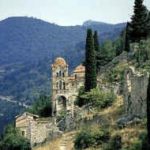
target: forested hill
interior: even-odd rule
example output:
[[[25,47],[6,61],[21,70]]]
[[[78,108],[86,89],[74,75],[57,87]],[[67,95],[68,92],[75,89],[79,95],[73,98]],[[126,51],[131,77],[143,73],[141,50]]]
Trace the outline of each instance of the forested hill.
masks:
[[[107,39],[111,39],[112,40],[118,37],[123,28],[124,28],[125,24],[118,24],[114,25],[90,21],[85,22],[82,26],[60,26],[43,21],[38,19],[23,17],[13,17],[7,19],[0,22],[0,86],[0,95],[6,95],[19,96],[25,93],[23,97],[26,95],[26,91],[28,88],[30,94],[30,89],[33,90],[34,84],[34,80],[36,80],[38,88],[40,88],[42,80],[46,80],[49,78],[49,66],[51,62],[55,57],[60,55],[65,57],[69,63],[71,68],[75,66],[80,63],[83,59],[84,53],[84,42],[87,28],[92,28],[95,30],[97,30],[100,35],[100,43]],[[45,82],[41,85],[46,88]],[[36,86],[34,89],[35,91],[37,87]],[[38,80],[39,76],[41,80]],[[31,80],[32,84],[29,84]]]
[[[49,23],[38,19],[23,17],[13,17],[7,19],[0,22],[0,58],[0,64],[6,64],[19,62],[38,61],[46,56],[50,57],[52,54],[55,55],[60,55],[60,51],[64,55],[68,54],[68,52],[73,51],[73,53],[76,53],[78,49],[79,50],[83,49],[83,43],[85,39],[86,32],[86,28],[92,27],[93,29],[98,30],[99,35],[100,33],[101,42],[105,40],[106,39],[112,39],[116,38],[122,29],[125,25],[126,24],[117,24],[115,25],[88,21],[83,24],[83,26],[57,26],[59,25]]]
[[[61,56],[65,58],[69,64],[71,69],[81,62],[83,60],[84,52],[84,48],[86,33],[86,28],[91,28],[98,31],[100,35],[100,42],[102,43],[104,40],[109,39],[113,40],[117,38],[122,30],[125,26],[125,23],[113,25],[114,24],[107,24],[98,22],[88,21],[80,26],[61,26],[54,24],[49,23],[38,19],[25,17],[13,17],[0,21],[0,96],[10,96],[17,101],[30,105],[35,98],[38,94],[43,93],[50,94],[50,64],[56,56]],[[0,100],[0,122],[4,123],[9,121],[17,112],[13,110],[15,106],[14,106],[7,101],[7,102]],[[11,113],[8,118],[8,109]],[[1,129],[1,123],[0,126]]]

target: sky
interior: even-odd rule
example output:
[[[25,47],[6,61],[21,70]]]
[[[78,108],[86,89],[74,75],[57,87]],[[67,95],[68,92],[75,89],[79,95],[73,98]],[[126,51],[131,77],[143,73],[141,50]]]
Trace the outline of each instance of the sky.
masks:
[[[14,16],[25,16],[32,17],[44,20],[52,23],[56,23],[56,24],[65,26],[72,25],[81,25],[84,21],[88,20],[101,21],[99,22],[114,23],[112,24],[119,23],[129,21],[132,15],[133,11],[134,0],[0,0],[0,20],[6,19],[6,18]],[[145,0],[145,4],[150,10],[150,0]]]

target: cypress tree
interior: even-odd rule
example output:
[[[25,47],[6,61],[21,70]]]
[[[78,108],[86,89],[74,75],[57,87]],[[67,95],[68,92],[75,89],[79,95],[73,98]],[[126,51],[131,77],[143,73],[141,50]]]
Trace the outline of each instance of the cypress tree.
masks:
[[[87,92],[96,87],[97,85],[96,70],[96,58],[95,54],[94,43],[93,34],[91,29],[88,29],[87,32],[86,45],[85,60],[85,91]]]
[[[146,25],[147,27],[147,16],[148,12],[146,7],[143,4],[143,0],[135,0],[134,9],[134,13],[131,19],[131,27],[132,29],[130,35],[131,33],[131,40],[134,42],[138,42],[142,39],[145,39],[147,36]]]
[[[130,37],[129,32],[130,34],[130,25],[128,21],[126,27],[125,31],[124,44],[124,50],[128,52],[130,51],[130,40],[129,42]]]
[[[96,52],[99,52],[99,45],[98,34],[96,30],[94,33],[93,39],[94,37],[94,47]]]
[[[98,73],[99,63],[100,49],[99,45],[98,34],[96,30],[94,33],[93,39],[94,37],[94,46],[96,54],[96,70]]]
[[[149,79],[147,91],[147,126],[148,140],[149,145],[150,143],[150,76]]]
[[[149,11],[147,19],[147,29],[148,37],[150,37],[150,11]]]

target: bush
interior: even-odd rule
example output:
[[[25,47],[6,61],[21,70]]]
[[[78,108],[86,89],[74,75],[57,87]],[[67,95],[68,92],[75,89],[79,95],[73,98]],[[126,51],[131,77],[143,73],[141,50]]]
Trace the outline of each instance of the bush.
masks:
[[[133,144],[126,150],[150,150],[150,146],[147,139],[147,133],[146,132],[142,132],[139,136],[139,138],[133,142]]]
[[[76,104],[81,107],[82,106],[87,104],[91,104],[93,107],[100,108],[105,108],[112,105],[112,104],[116,97],[114,93],[112,91],[110,92],[105,92],[98,88],[94,89],[93,89],[89,92],[83,92],[82,88],[77,98]]]
[[[31,150],[31,149],[30,145],[29,140],[28,140],[21,136],[19,131],[12,125],[8,125],[5,130],[0,142],[0,150]]]
[[[52,111],[51,98],[49,96],[41,95],[35,102],[32,106],[31,108],[27,109],[28,112],[39,115],[41,117],[48,117],[52,115]]]
[[[112,138],[108,144],[105,148],[105,150],[121,150],[122,146],[122,139],[120,135],[116,135],[112,137]]]
[[[135,140],[129,149],[130,150],[142,150],[142,144],[140,140],[136,140],[136,142]],[[145,150],[146,150],[146,149],[145,148]]]
[[[100,145],[104,142],[107,142],[109,139],[109,133],[108,131],[97,127],[98,128],[92,127],[91,128],[87,128],[80,131],[77,135],[75,139],[75,147],[77,150],[84,149],[90,147],[96,147]]]

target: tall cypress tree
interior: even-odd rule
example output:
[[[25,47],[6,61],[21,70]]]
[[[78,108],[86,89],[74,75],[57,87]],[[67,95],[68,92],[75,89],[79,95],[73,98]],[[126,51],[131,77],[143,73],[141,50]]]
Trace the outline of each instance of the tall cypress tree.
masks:
[[[94,37],[94,46],[96,54],[96,70],[98,73],[99,65],[99,60],[100,56],[99,58],[100,54],[100,50],[99,43],[98,34],[96,30],[94,33],[93,39]]]
[[[124,50],[128,52],[130,51],[130,34],[129,36],[130,30],[130,23],[128,21],[126,27],[125,31],[124,44]]]
[[[150,76],[149,79],[147,91],[147,126],[148,140],[149,145],[150,143]]]
[[[134,13],[131,19],[131,27],[132,29],[130,35],[131,33],[131,40],[134,42],[138,42],[142,39],[145,39],[147,36],[146,25],[147,27],[147,17],[148,13],[147,8],[143,5],[143,1],[145,0],[135,0],[134,11]]]
[[[148,37],[150,37],[150,11],[149,11],[147,19],[147,29]]]
[[[96,52],[99,52],[100,49],[99,46],[98,34],[96,30],[94,33],[93,39],[94,37],[94,47]]]
[[[97,85],[96,70],[96,59],[94,45],[93,34],[91,29],[88,29],[87,32],[86,44],[85,65],[85,91],[87,92],[96,87]]]

